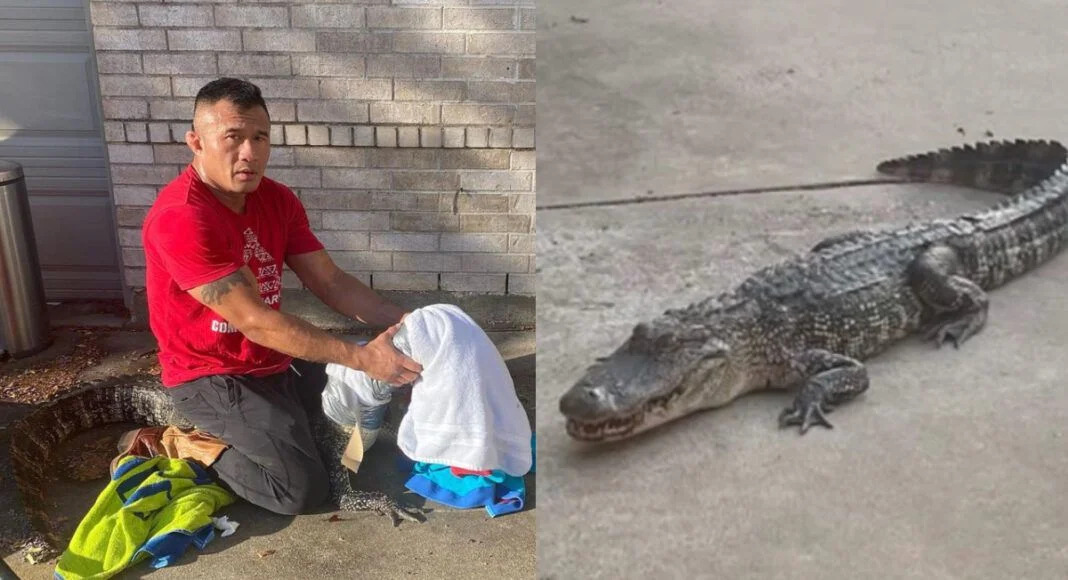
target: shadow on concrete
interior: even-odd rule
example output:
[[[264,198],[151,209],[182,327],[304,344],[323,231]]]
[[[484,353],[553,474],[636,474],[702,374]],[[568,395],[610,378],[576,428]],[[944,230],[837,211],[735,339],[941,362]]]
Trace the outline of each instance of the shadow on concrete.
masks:
[[[262,536],[270,536],[283,530],[291,525],[295,517],[273,513],[242,500],[238,500],[216,515],[226,515],[230,520],[240,524],[237,530],[224,541],[213,541],[202,550],[188,549],[177,562],[168,567],[177,569],[196,563],[199,557],[226,551],[232,551],[240,545]],[[151,571],[149,567],[143,565],[130,568],[115,578],[138,578]]]

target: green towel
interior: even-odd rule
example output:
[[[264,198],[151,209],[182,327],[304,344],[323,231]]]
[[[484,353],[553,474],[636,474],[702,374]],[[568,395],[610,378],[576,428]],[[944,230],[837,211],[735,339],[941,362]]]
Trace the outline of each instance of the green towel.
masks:
[[[111,577],[130,565],[152,556],[154,567],[162,567],[181,556],[191,542],[201,548],[215,536],[211,516],[217,509],[234,502],[234,496],[213,481],[204,469],[190,461],[159,456],[151,458],[128,456],[120,461],[110,482],[81,522],[57,565],[55,576],[56,580],[102,579]]]

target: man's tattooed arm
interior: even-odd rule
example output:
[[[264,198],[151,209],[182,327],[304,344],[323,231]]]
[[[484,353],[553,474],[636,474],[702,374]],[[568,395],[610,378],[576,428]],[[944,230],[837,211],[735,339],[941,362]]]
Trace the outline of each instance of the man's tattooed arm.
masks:
[[[210,306],[221,304],[223,297],[227,295],[233,287],[241,285],[252,288],[252,285],[247,278],[242,270],[238,270],[231,274],[213,282],[204,285],[200,287],[200,299],[205,305]]]
[[[252,272],[246,266],[233,273],[216,280],[191,289],[189,294],[243,334],[248,340],[286,354],[313,362],[333,362],[354,368],[362,368],[363,364],[359,357],[362,347],[334,336],[299,318],[274,309],[266,304],[259,293]]]

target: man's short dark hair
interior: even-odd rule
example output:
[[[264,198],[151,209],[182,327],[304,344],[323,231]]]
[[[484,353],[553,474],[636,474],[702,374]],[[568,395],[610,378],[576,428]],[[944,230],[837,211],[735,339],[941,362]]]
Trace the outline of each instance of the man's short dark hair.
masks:
[[[222,100],[230,101],[241,110],[244,111],[256,106],[262,107],[267,112],[267,106],[263,98],[259,87],[252,83],[241,79],[226,77],[209,82],[198,91],[194,104],[194,113],[202,105],[210,106]]]

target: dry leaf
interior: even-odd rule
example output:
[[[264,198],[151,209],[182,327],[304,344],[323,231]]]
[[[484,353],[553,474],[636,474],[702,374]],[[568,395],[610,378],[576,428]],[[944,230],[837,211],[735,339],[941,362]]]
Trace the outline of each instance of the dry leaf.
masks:
[[[47,356],[33,362],[30,368],[11,369],[7,372],[0,371],[0,384],[6,384],[2,393],[3,400],[7,402],[33,404],[51,399],[76,386],[79,373],[90,367],[97,365],[108,354],[102,345],[95,342],[93,335],[89,334],[83,339],[78,339],[73,346],[73,352],[52,358]]]
[[[260,552],[259,553],[258,551],[257,556],[262,559],[263,558],[271,555],[275,553],[277,551],[273,550],[265,550]]]
[[[333,514],[333,515],[326,519],[326,521],[331,522],[345,521],[336,514]]]

